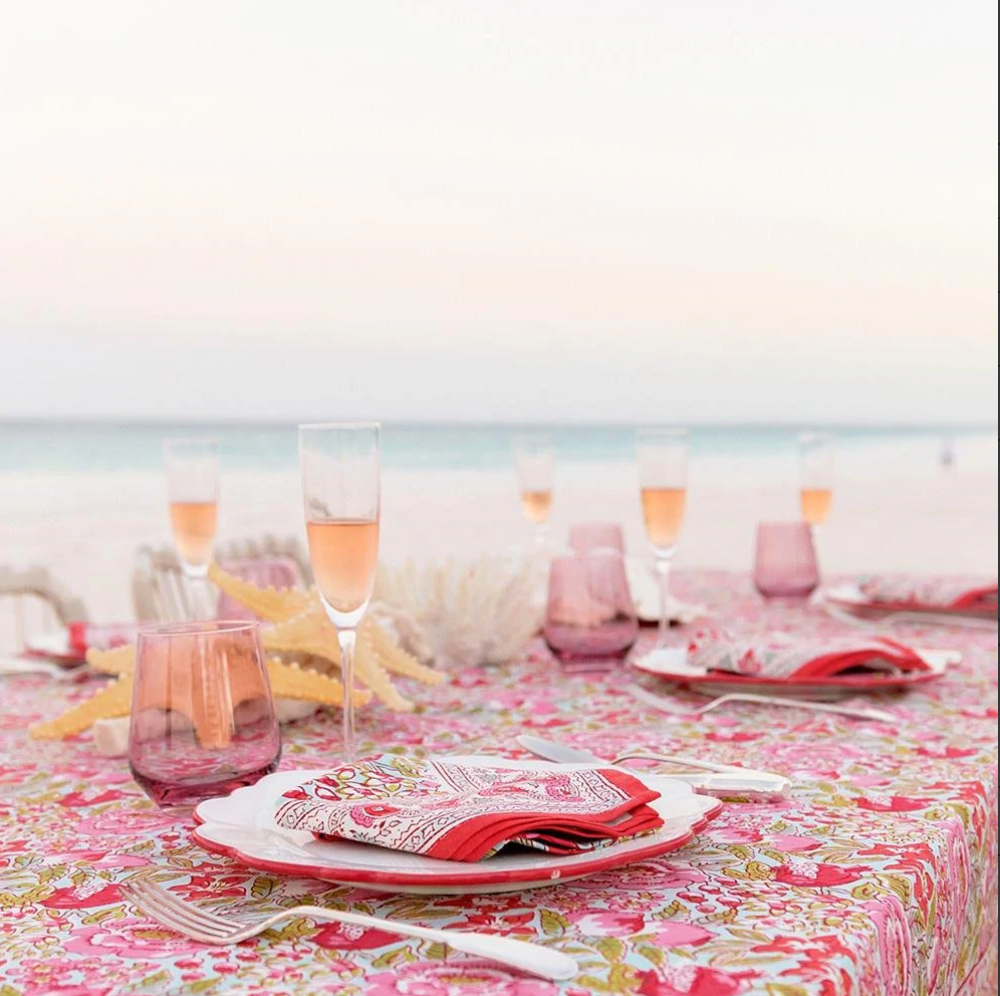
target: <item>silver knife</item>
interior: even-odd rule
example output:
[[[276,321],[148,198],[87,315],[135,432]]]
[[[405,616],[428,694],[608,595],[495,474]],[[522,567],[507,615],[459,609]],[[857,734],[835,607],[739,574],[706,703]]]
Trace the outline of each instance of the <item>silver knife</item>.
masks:
[[[642,752],[628,753],[610,762],[586,751],[530,735],[519,735],[516,739],[520,746],[537,756],[557,763],[614,764],[630,759],[644,759],[681,764],[706,769],[706,773],[671,773],[667,776],[684,781],[700,792],[723,798],[751,796],[781,796],[792,786],[790,780],[775,773],[707,762],[673,756]]]

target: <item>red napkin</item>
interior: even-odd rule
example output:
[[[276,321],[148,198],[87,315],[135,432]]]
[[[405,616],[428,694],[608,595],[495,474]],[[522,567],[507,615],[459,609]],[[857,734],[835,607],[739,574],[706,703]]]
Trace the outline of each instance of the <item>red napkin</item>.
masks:
[[[660,796],[626,771],[611,769],[544,771],[454,763],[446,759],[418,760],[385,753],[344,766],[288,791],[278,801],[275,822],[288,829],[308,831],[324,839],[345,839],[447,860],[474,862],[491,856],[514,843],[555,854],[579,853],[659,828],[663,821],[648,803]]]
[[[997,615],[998,607],[998,586],[996,581],[985,583],[959,579],[900,580],[869,575],[859,582],[860,590],[870,602],[889,607],[924,610],[962,610]]]
[[[688,664],[708,671],[725,671],[744,675],[783,679],[829,677],[853,670],[918,672],[930,670],[930,666],[910,648],[887,638],[854,638],[819,641],[792,641],[778,636],[739,641],[709,635],[691,642],[688,652]]]
[[[138,629],[137,623],[125,623],[100,625],[87,622],[70,622],[69,627],[69,644],[72,649],[82,655],[90,648],[106,650],[135,642]]]

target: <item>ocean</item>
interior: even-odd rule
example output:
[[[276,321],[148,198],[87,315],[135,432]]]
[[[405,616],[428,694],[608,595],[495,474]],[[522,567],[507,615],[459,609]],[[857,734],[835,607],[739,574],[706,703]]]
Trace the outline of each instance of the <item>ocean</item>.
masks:
[[[293,470],[297,465],[297,438],[295,424],[128,424],[76,422],[21,423],[0,423],[0,473],[88,473],[159,470],[164,439],[186,435],[213,435],[220,439],[224,466],[234,470]],[[635,427],[619,425],[407,424],[386,423],[382,433],[382,461],[387,469],[495,469],[509,466],[515,437],[524,432],[545,431],[553,434],[559,463],[604,463],[635,460]],[[937,462],[947,439],[960,466],[989,469],[997,466],[997,435],[995,427],[885,427],[821,426],[836,434],[839,454],[873,465],[893,454],[905,460],[929,466]],[[691,457],[774,457],[795,453],[797,433],[812,426],[732,426],[691,426]]]

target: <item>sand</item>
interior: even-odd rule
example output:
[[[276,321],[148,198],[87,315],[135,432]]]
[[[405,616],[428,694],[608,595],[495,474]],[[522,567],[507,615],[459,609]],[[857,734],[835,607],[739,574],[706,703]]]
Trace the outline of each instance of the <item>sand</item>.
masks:
[[[821,534],[821,562],[826,573],[889,571],[997,576],[997,473],[994,465],[945,468],[906,460],[901,470],[887,465],[883,456],[846,459],[839,475],[831,519]],[[44,565],[86,602],[93,620],[116,621],[132,617],[129,574],[137,547],[170,543],[163,480],[157,473],[51,474],[0,474],[0,563],[12,566]],[[387,470],[383,476],[382,555],[388,562],[529,548],[529,533],[520,515],[512,471]],[[796,518],[798,499],[793,465],[779,460],[716,458],[692,465],[687,518],[677,560],[678,567],[703,566],[747,570],[751,565],[754,531],[757,521]],[[578,465],[559,467],[552,527],[553,546],[564,542],[569,523],[606,519],[623,524],[630,552],[643,552],[644,546],[634,467],[628,464]],[[220,538],[235,538],[262,534],[303,536],[298,475],[284,472],[226,473],[222,487]]]

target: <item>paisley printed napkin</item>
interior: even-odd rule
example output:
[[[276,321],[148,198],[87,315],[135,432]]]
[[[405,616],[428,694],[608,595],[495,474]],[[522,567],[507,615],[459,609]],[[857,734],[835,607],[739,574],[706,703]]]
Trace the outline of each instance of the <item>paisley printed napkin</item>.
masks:
[[[931,670],[929,665],[912,649],[892,640],[884,638],[856,638],[816,641],[790,640],[777,635],[753,640],[734,640],[713,635],[695,639],[688,647],[688,664],[707,671],[724,671],[751,676],[783,679],[829,677],[853,670],[911,672]]]
[[[324,839],[345,839],[447,860],[474,862],[487,858],[513,844],[556,854],[580,853],[660,828],[663,819],[647,804],[660,796],[626,771],[611,769],[531,770],[450,762],[446,759],[412,759],[386,753],[345,765],[286,792],[278,801],[275,820],[283,828],[310,832]]]
[[[998,610],[998,586],[996,581],[985,583],[959,579],[931,579],[920,581],[895,579],[876,576],[866,576],[859,581],[860,590],[871,603],[904,609],[943,610],[959,610],[996,615]]]

